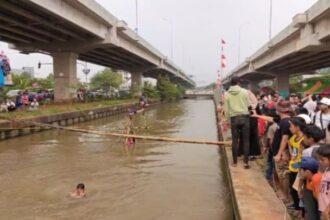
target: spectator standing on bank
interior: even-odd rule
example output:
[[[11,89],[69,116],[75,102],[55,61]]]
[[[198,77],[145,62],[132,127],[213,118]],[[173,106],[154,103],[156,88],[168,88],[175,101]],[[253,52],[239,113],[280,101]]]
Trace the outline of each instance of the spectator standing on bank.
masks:
[[[316,100],[316,96],[314,95],[309,95],[307,96],[306,96],[304,100],[306,102],[303,105],[303,107],[307,109],[308,111],[309,116],[311,117],[315,112],[317,105]]]
[[[27,91],[23,93],[22,99],[22,103],[24,107],[28,107],[29,105],[29,96]]]
[[[281,119],[278,124],[278,128],[275,132],[273,141],[272,150],[274,156],[275,168],[275,173],[279,180],[279,191],[282,201],[288,201],[289,197],[289,169],[288,169],[290,157],[289,155],[288,146],[289,139],[292,135],[290,129],[290,120],[291,106],[289,101],[281,100],[277,105],[276,110],[279,114]]]
[[[330,122],[330,99],[325,97],[318,102],[318,106],[319,110],[312,118],[313,123],[320,128],[325,132],[327,127]]]
[[[228,91],[225,95],[225,99],[224,108],[226,118],[230,119],[232,136],[232,145],[233,167],[237,166],[237,161],[239,145],[239,141],[243,143],[244,163],[244,168],[249,169],[249,157],[250,145],[249,141],[250,135],[250,127],[249,114],[250,116],[249,108],[250,104],[248,91],[245,89],[240,87],[240,81],[238,77],[233,77],[231,81],[231,86]]]
[[[21,92],[18,92],[18,93],[16,97],[15,102],[17,109],[21,108],[22,104],[23,106],[22,100],[22,96]]]

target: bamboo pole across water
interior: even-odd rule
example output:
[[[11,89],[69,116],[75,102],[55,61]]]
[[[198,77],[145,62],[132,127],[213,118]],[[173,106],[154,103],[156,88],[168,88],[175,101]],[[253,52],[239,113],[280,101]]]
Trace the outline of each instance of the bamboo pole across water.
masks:
[[[202,140],[198,140],[179,138],[160,137],[152,136],[132,135],[127,134],[104,132],[89,130],[74,128],[52,125],[40,123],[33,123],[37,126],[48,127],[53,128],[70,131],[76,132],[93,134],[109,136],[129,138],[130,137],[138,139],[148,140],[159,141],[171,142],[182,143],[201,144],[212,145],[228,145],[232,143],[229,141],[216,141]]]

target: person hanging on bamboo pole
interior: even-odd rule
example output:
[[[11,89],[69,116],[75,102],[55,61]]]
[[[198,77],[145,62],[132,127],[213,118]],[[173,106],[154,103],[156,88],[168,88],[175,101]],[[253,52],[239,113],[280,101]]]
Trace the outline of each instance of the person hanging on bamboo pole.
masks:
[[[148,103],[146,94],[144,93],[143,92],[139,99],[139,103],[141,108],[144,109],[147,107],[148,107]]]
[[[127,142],[128,147],[134,147],[136,142],[135,138],[134,137],[131,137],[127,138],[126,144]],[[134,135],[134,131],[131,130],[129,133],[130,135]]]

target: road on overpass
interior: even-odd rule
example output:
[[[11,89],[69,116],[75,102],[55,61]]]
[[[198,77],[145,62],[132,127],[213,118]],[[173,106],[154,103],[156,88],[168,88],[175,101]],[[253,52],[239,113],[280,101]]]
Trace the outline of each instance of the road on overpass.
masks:
[[[276,79],[277,83],[277,88],[282,96],[287,96],[289,92],[289,79],[290,75],[294,75],[310,73],[322,68],[330,66],[330,0],[319,0],[309,9],[305,12],[296,15],[288,26],[255,53],[249,57],[241,64],[229,73],[227,77],[223,81],[224,85],[228,85],[232,76],[238,76],[249,81],[252,88],[256,86],[260,81],[267,79]]]

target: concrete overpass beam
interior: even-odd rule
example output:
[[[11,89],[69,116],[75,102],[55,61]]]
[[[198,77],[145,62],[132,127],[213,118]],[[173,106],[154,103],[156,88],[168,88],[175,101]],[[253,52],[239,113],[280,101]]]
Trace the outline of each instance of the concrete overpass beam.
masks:
[[[318,34],[314,33],[314,28],[312,24],[306,24],[305,26],[301,28],[300,33],[300,38],[297,43],[297,50],[300,51],[311,51],[315,50],[315,48],[319,47],[321,43],[320,43]]]
[[[68,101],[70,101],[76,96],[77,74],[76,66],[76,62],[78,58],[78,54],[73,53],[69,52],[61,52],[59,53],[54,53],[52,54],[53,58],[54,69],[55,89],[55,94],[54,94],[56,103],[57,102]]]
[[[289,74],[280,74],[276,76],[277,85],[277,89],[279,92],[280,96],[285,97],[283,98],[287,98],[289,95]]]
[[[139,96],[141,92],[143,86],[142,83],[142,73],[140,72],[136,72],[138,73],[131,73],[131,89],[134,96]]]

